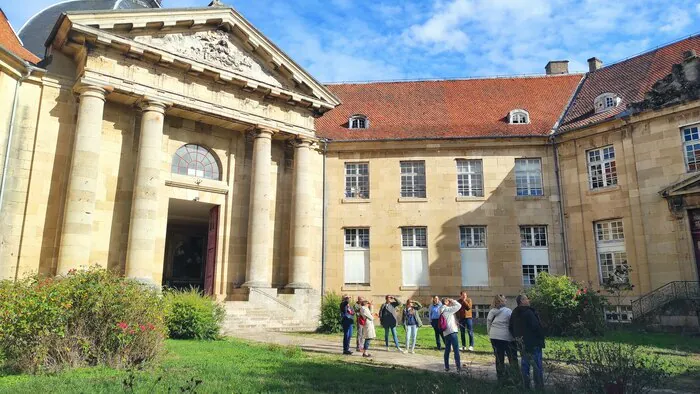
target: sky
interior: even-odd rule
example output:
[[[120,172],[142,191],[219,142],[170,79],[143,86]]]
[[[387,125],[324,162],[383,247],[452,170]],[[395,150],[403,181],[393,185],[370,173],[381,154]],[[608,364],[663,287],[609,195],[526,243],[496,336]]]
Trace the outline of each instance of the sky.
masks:
[[[678,0],[582,0],[320,0],[223,0],[224,4],[231,5],[314,77],[323,82],[473,77],[521,74],[542,74],[548,60],[569,60],[569,71],[588,71],[586,59],[596,56],[608,64],[700,31],[700,1]],[[34,0],[30,1],[0,0],[0,5],[17,31],[27,19],[56,0]],[[204,7],[210,0],[163,0],[163,7]]]

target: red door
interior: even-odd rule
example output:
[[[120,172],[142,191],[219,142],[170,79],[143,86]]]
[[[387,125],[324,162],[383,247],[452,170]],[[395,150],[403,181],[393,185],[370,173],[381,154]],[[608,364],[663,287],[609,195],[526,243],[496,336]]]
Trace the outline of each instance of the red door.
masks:
[[[700,210],[689,210],[688,213],[689,218],[692,237],[693,241],[695,258],[696,266],[696,271],[698,274],[698,280],[700,280]]]
[[[214,283],[216,259],[217,236],[219,213],[219,206],[217,205],[210,210],[208,234],[207,239],[207,251],[205,269],[204,290],[205,294],[210,295],[214,294]]]

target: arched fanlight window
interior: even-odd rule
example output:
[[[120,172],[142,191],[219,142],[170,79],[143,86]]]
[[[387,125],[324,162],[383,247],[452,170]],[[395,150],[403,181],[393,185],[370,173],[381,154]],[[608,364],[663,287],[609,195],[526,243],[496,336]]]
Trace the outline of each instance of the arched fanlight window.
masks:
[[[617,95],[613,93],[608,92],[602,94],[598,96],[594,99],[594,109],[596,113],[604,112],[612,108],[616,107],[620,104],[622,99]]]
[[[219,163],[213,153],[206,148],[195,144],[186,144],[179,148],[173,157],[171,168],[171,172],[174,173],[207,179],[220,180],[221,173]]]
[[[527,111],[520,109],[515,109],[509,112],[509,123],[512,124],[529,124],[530,122],[529,114]]]
[[[354,115],[349,118],[348,124],[350,129],[365,129],[369,128],[369,120],[367,116],[358,114],[359,115]]]

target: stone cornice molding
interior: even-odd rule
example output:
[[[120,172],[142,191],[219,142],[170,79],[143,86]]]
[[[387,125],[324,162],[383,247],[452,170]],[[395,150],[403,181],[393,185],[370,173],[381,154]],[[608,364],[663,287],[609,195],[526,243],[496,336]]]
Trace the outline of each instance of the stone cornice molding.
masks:
[[[147,10],[150,12],[113,12],[101,14],[74,12],[61,17],[47,43],[52,44],[56,50],[66,46],[82,46],[87,42],[94,45],[116,49],[128,56],[141,58],[152,63],[159,63],[174,68],[212,78],[219,82],[240,85],[245,89],[308,108],[313,112],[320,114],[340,104],[339,100],[327,87],[316,81],[304,70],[259,32],[234,10],[229,8],[187,9]],[[207,64],[170,53],[155,47],[138,43],[132,39],[121,37],[109,31],[110,29],[151,30],[156,34],[161,34],[174,29],[190,29],[199,28],[221,29],[239,38],[251,53],[255,53],[266,62],[269,68],[275,70],[307,94],[274,86]]]

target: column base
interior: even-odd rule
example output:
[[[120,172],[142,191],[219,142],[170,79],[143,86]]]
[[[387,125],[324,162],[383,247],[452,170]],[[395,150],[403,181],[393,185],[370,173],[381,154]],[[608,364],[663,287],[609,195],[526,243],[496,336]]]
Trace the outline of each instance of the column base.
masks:
[[[241,285],[241,287],[250,288],[271,288],[271,284],[261,281],[248,281]]]
[[[307,283],[293,282],[285,286],[286,289],[310,289],[312,288],[310,284]]]

